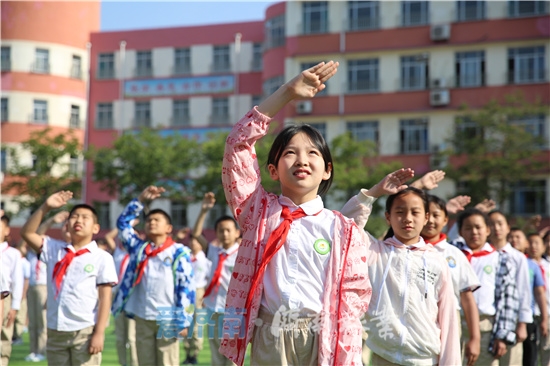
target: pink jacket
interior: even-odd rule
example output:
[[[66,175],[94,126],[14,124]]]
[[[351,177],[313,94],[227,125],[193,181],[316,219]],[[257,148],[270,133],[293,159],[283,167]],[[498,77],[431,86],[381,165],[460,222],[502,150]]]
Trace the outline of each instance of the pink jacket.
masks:
[[[224,322],[224,330],[230,329],[233,334],[225,333],[219,351],[239,365],[243,364],[246,347],[251,339],[261,300],[264,284],[260,284],[254,295],[251,308],[246,309],[248,316],[246,324],[242,324],[240,337],[234,326],[235,312],[243,308],[251,285],[251,278],[255,275],[268,239],[272,231],[280,225],[281,206],[276,195],[266,192],[261,185],[259,165],[256,157],[254,145],[256,141],[267,133],[270,119],[259,112],[254,108],[236,124],[227,139],[223,162],[222,180],[227,200],[242,230],[242,240],[228,292],[226,303],[226,318]],[[372,291],[368,275],[367,261],[368,251],[364,232],[357,227],[353,221],[336,212],[336,218],[332,247],[324,288],[323,308],[320,320],[318,359],[320,365],[361,365],[362,333],[360,318],[367,310]]]

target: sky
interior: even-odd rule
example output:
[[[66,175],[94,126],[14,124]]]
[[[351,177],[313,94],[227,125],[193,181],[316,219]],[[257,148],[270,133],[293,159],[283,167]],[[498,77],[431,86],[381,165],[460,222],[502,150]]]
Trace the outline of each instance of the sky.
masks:
[[[116,1],[102,0],[101,5],[101,31],[109,31],[186,26],[263,20],[265,16],[265,11],[270,5],[283,1],[243,1],[237,2],[227,1],[223,2],[205,1],[177,1],[163,2],[157,1],[153,2],[139,1]]]

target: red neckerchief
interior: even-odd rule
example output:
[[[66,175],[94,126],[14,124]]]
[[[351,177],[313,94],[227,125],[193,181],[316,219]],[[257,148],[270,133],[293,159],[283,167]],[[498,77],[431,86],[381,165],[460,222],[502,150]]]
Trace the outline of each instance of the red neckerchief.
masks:
[[[159,247],[153,250],[153,243],[149,243],[145,248],[145,258],[137,265],[136,271],[138,274],[137,279],[134,285],[135,286],[139,284],[141,280],[145,270],[147,264],[149,259],[158,255],[162,251],[170,247],[175,243],[171,237],[172,236],[167,236],[167,238],[163,244]]]

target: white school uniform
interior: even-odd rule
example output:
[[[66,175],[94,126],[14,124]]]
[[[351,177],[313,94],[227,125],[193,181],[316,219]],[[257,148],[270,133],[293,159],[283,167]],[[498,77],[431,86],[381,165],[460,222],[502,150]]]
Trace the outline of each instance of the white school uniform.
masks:
[[[219,286],[214,287],[211,293],[203,298],[203,307],[213,312],[225,312],[225,306],[228,288],[237,256],[239,246],[236,242],[233,246],[226,250],[221,247],[218,247],[211,244],[208,245],[207,257],[211,264],[211,268],[208,283],[210,283],[218,265],[219,259],[219,254],[224,252],[228,255],[223,264],[219,280]]]
[[[59,331],[70,332],[81,330],[96,324],[96,320],[99,301],[98,297],[97,286],[103,284],[113,285],[117,283],[117,278],[113,258],[109,253],[98,248],[95,240],[85,246],[90,252],[74,257],[64,277],[58,295],[56,296],[57,289],[53,280],[53,272],[56,263],[63,259],[67,252],[65,248],[74,249],[71,244],[45,237],[43,242],[40,260],[47,264],[48,295],[47,300],[47,328]]]
[[[292,213],[300,207],[308,215],[292,222],[286,241],[269,263],[266,268],[263,279],[264,288],[261,303],[271,314],[276,314],[282,305],[287,309],[300,311],[299,316],[310,316],[321,313],[327,265],[330,259],[330,251],[316,251],[314,244],[324,239],[323,243],[331,243],[333,238],[335,215],[332,211],[325,209],[320,196],[299,206],[295,205],[290,199],[284,196],[279,196],[280,205],[288,206]]]
[[[520,301],[519,318],[518,322],[529,323],[533,323],[533,315],[531,306],[533,297],[532,288],[530,280],[529,269],[527,259],[523,253],[512,247],[510,243],[508,243],[500,250],[509,254],[511,261],[516,266],[516,284]]]
[[[197,289],[204,288],[208,285],[208,277],[211,271],[211,263],[209,259],[207,259],[205,254],[202,250],[193,256],[191,263],[193,268],[194,278]]]
[[[476,291],[480,286],[480,282],[471,265],[462,251],[456,247],[447,242],[446,238],[444,238],[433,245],[434,247],[445,259],[448,265],[452,279],[454,292],[457,302],[457,309],[461,310],[460,301],[460,293],[466,291]]]
[[[19,310],[23,294],[24,281],[24,277],[22,259],[20,251],[10,246],[7,242],[0,243],[0,252],[2,252],[2,256],[1,269],[4,285],[11,294],[11,309]]]

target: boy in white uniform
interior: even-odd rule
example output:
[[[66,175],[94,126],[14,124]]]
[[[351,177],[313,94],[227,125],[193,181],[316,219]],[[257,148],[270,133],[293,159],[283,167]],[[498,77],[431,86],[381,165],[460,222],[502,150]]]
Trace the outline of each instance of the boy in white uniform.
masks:
[[[47,325],[47,353],[48,365],[97,365],[101,363],[101,355],[104,345],[104,334],[108,320],[112,286],[117,283],[116,271],[112,257],[106,252],[98,248],[92,236],[100,231],[95,210],[91,206],[84,204],[75,205],[70,212],[68,220],[68,231],[72,244],[39,235],[37,231],[43,218],[50,210],[62,207],[72,198],[72,191],[60,191],[50,196],[33,214],[21,229],[21,236],[35,252],[40,253],[40,260],[47,264],[48,272]]]
[[[0,220],[0,252],[2,253],[1,272],[6,287],[11,292],[11,296],[4,301],[4,307],[2,315],[3,323],[1,335],[2,344],[1,349],[2,353],[1,360],[3,366],[7,366],[11,355],[12,345],[11,345],[14,329],[14,324],[17,313],[20,307],[23,294],[24,280],[22,264],[20,251],[10,246],[4,239],[8,236],[10,231],[9,222],[9,218],[2,213]]]
[[[211,267],[208,284],[203,297],[203,306],[207,309],[208,317],[208,334],[211,353],[211,364],[225,366],[235,365],[234,363],[219,352],[221,334],[220,327],[223,323],[223,317],[225,310],[227,292],[238,251],[239,245],[237,241],[240,235],[240,231],[234,218],[230,216],[223,216],[218,219],[215,224],[216,236],[221,245],[219,247],[207,242],[202,234],[203,224],[208,212],[215,204],[215,195],[210,192],[205,194],[200,213],[193,231],[193,237],[199,241],[207,258],[211,263]]]

